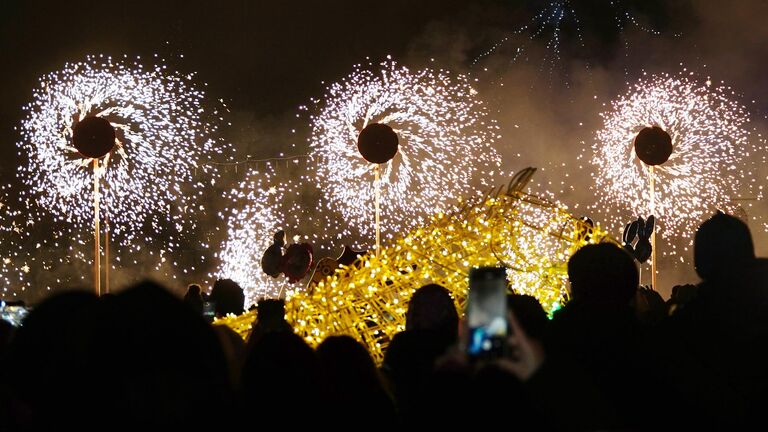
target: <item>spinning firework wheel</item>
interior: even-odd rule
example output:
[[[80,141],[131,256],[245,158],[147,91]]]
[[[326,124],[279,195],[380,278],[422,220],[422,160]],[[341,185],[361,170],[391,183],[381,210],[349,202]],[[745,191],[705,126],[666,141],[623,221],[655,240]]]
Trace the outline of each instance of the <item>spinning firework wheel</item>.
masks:
[[[365,237],[372,233],[370,222],[378,201],[386,205],[378,224],[379,237],[392,238],[400,233],[427,222],[430,213],[450,208],[457,198],[469,195],[479,182],[483,187],[499,168],[500,158],[493,145],[497,135],[498,125],[493,121],[466,76],[427,69],[414,72],[391,61],[376,65],[358,66],[352,74],[329,87],[312,120],[311,157],[318,162],[315,181],[324,192],[329,210],[340,213],[346,225]],[[379,177],[372,184],[360,181],[372,172]]]
[[[604,127],[597,131],[591,161],[594,167],[593,176],[599,201],[595,211],[606,216],[615,229],[624,227],[627,220],[651,214],[659,221],[651,234],[654,244],[657,234],[663,238],[691,239],[698,225],[717,210],[727,209],[734,198],[745,194],[760,196],[757,176],[753,175],[760,157],[765,160],[763,144],[760,140],[750,139],[750,133],[745,127],[750,120],[746,108],[733,98],[734,93],[729,88],[713,85],[710,80],[700,84],[687,74],[676,76],[662,75],[641,79],[624,95],[612,102],[610,111],[602,113]],[[652,281],[655,286],[656,266],[659,256],[667,254],[653,244]]]
[[[191,76],[169,72],[163,64],[148,69],[138,62],[116,61],[104,56],[93,56],[80,63],[68,63],[61,69],[41,77],[39,86],[33,90],[33,99],[25,108],[28,114],[21,124],[22,138],[18,145],[27,157],[28,165],[19,167],[19,177],[28,187],[27,194],[56,218],[71,224],[73,240],[81,232],[95,227],[98,233],[99,223],[107,222],[107,234],[114,225],[115,241],[133,252],[142,247],[137,236],[144,235],[144,240],[167,250],[177,246],[176,237],[187,226],[186,209],[195,205],[205,186],[194,174],[200,164],[223,151],[210,136],[217,128],[203,119],[206,112],[202,105],[205,94],[195,89]],[[156,231],[166,227],[174,231],[159,237]],[[94,265],[99,268],[99,247],[97,243]],[[98,292],[101,278],[93,278]],[[105,219],[104,208],[109,209],[109,219]],[[151,227],[152,236],[142,231]],[[104,253],[109,253],[107,241]]]

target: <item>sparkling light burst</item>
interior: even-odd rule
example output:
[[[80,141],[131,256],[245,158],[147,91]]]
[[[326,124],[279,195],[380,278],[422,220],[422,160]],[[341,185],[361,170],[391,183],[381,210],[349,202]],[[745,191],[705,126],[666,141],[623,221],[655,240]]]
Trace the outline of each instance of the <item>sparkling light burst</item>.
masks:
[[[642,79],[632,86],[626,95],[613,102],[611,111],[601,113],[604,120],[603,128],[597,132],[591,161],[595,168],[594,173],[595,187],[601,199],[598,208],[606,211],[615,228],[621,228],[631,217],[650,215],[649,169],[636,156],[633,145],[636,134],[644,127],[659,126],[671,135],[673,146],[673,153],[667,162],[654,168],[655,188],[655,214],[659,220],[659,232],[666,236],[691,237],[697,225],[718,209],[728,210],[739,197],[759,197],[761,188],[756,183],[756,159],[765,160],[765,151],[744,127],[750,119],[745,107],[733,99],[734,94],[729,88],[698,82],[694,77],[661,75]]]
[[[181,233],[187,220],[183,214],[203,192],[203,185],[194,176],[199,163],[221,153],[222,148],[210,137],[215,127],[207,121],[203,103],[205,95],[193,82],[193,76],[168,71],[165,64],[146,68],[137,60],[117,60],[104,56],[94,56],[81,63],[67,63],[62,69],[43,76],[33,94],[33,100],[25,107],[27,114],[21,125],[22,139],[19,143],[22,155],[29,163],[19,169],[19,174],[40,206],[47,209],[59,220],[72,223],[75,231],[86,232],[93,224],[93,184],[94,172],[92,160],[79,154],[72,144],[72,131],[75,123],[88,116],[98,116],[106,119],[115,127],[117,135],[115,149],[99,162],[102,218],[108,217],[112,233],[125,245],[133,247],[135,237],[143,233],[145,241],[157,244],[159,239],[167,240],[166,247],[174,247],[175,233]],[[172,232],[166,236],[157,236],[156,232],[164,227],[172,227]],[[208,177],[216,176],[213,170]]]
[[[357,150],[357,135],[369,123],[383,123],[393,128],[399,137],[400,148],[394,159],[382,165],[381,187],[382,217],[382,234],[389,238],[405,229],[424,224],[425,216],[444,209],[457,198],[468,193],[473,179],[484,179],[498,170],[500,159],[493,146],[499,127],[487,116],[487,111],[466,76],[427,69],[414,72],[390,60],[378,65],[379,70],[374,72],[371,63],[367,69],[358,65],[352,74],[329,87],[318,113],[313,117],[311,143],[312,157],[318,161],[317,180],[327,199],[327,208],[340,210],[346,222],[363,234],[371,234],[374,228],[374,165],[364,160]]]
[[[245,204],[241,207],[233,206],[228,213],[220,216],[227,218],[229,227],[226,239],[219,254],[221,265],[216,277],[233,279],[244,289],[246,296],[246,304],[249,305],[259,298],[274,295],[284,288],[286,283],[284,278],[273,278],[263,272],[260,263],[261,256],[272,243],[274,233],[281,229],[285,230],[283,215],[280,206],[286,195],[286,190],[271,181],[272,173],[268,171],[261,172],[252,171],[245,182],[228,194],[233,205],[239,202]]]
[[[334,220],[328,217],[328,212],[320,212],[316,205],[319,193],[307,172],[315,167],[294,161],[290,168],[278,167],[274,164],[266,164],[258,169],[250,169],[241,183],[226,193],[227,209],[218,215],[227,222],[227,232],[218,255],[220,264],[217,271],[209,276],[213,279],[226,278],[236,281],[245,291],[246,305],[250,305],[262,298],[275,298],[288,289],[298,285],[290,286],[285,277],[272,278],[263,272],[260,262],[262,255],[271,244],[276,231],[283,230],[287,235],[287,243],[307,242],[312,245],[316,260],[323,256],[338,255],[344,244],[341,240],[348,238],[349,233]]]
[[[557,66],[563,67],[563,45],[570,43],[576,50],[583,51],[596,49],[585,44],[583,17],[590,21],[601,24],[608,19],[622,40],[625,56],[629,56],[629,39],[623,35],[627,28],[633,28],[654,36],[662,35],[659,31],[642,23],[632,11],[628,2],[620,0],[605,1],[598,10],[593,2],[581,2],[573,0],[552,0],[545,2],[536,1],[532,3],[536,8],[530,21],[512,31],[473,60],[474,65],[511,42],[518,42],[511,59],[511,63],[522,59],[529,61],[529,45],[533,42],[539,40],[543,41],[546,53],[541,60],[540,69],[548,68],[551,76]],[[574,35],[570,42],[567,38],[568,34]],[[591,66],[588,61],[585,66],[588,70]],[[586,57],[583,53],[578,57]],[[605,29],[598,32],[604,33]]]
[[[0,185],[0,283],[2,286],[2,293],[0,293],[0,298],[9,295],[16,294],[16,287],[23,285],[23,281],[25,273],[24,269],[28,268],[27,262],[23,260],[22,242],[25,235],[22,224],[18,223],[21,213],[10,205],[7,191],[10,189],[10,185]]]

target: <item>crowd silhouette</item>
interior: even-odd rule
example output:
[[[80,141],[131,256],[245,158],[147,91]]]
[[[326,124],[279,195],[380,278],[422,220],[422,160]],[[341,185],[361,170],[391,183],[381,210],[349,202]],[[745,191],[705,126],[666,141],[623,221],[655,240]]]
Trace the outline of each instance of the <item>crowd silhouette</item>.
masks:
[[[624,249],[609,243],[583,246],[569,259],[570,300],[550,318],[533,296],[507,295],[508,348],[502,357],[475,362],[465,356],[462,320],[447,289],[431,283],[416,290],[408,305],[405,330],[393,337],[379,368],[363,344],[346,335],[329,336],[315,350],[291,330],[282,300],[262,300],[257,305],[257,318],[246,341],[228,327],[212,324],[204,317],[210,305],[216,316],[244,312],[243,290],[232,280],[218,280],[208,296],[199,285],[190,285],[182,300],[153,282],[144,282],[113,295],[99,297],[80,290],[55,294],[33,308],[19,328],[0,320],[0,430],[57,430],[153,427],[204,429],[249,425],[287,428],[314,427],[393,429],[406,428],[508,427],[514,430],[590,430],[735,429],[759,424],[768,390],[768,261],[756,257],[749,228],[737,218],[719,213],[700,225],[694,240],[694,265],[701,282],[675,287],[667,302],[653,289],[639,286],[638,264]]]

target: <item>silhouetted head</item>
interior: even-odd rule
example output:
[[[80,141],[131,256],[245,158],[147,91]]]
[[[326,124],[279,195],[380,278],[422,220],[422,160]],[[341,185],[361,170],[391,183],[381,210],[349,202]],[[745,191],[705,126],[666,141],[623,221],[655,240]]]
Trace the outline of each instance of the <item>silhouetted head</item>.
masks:
[[[243,289],[237,283],[230,279],[220,279],[215,282],[210,295],[209,300],[215,304],[215,312],[217,316],[224,316],[231,313],[232,314],[239,315],[243,313],[245,300]]]
[[[509,294],[507,297],[507,307],[513,312],[519,323],[528,336],[538,339],[542,339],[544,335],[549,322],[547,315],[539,301],[534,297],[529,295]]]
[[[579,249],[570,259],[568,263],[568,274],[571,286],[571,295],[574,300],[628,305],[634,296],[639,284],[639,272],[634,260],[628,253],[614,244],[606,243],[587,245]]]
[[[359,397],[368,398],[372,393],[382,392],[382,386],[375,363],[364,346],[350,336],[330,336],[319,345],[316,351],[325,377],[335,396],[343,398],[352,398]]]
[[[697,273],[703,280],[708,280],[744,267],[755,261],[754,247],[750,231],[746,224],[734,216],[718,213],[701,224],[696,232],[694,244],[694,262]]]
[[[428,284],[416,290],[410,300],[406,316],[406,330],[415,330],[446,331],[455,334],[458,332],[458,313],[447,289],[437,284]]]
[[[2,420],[7,425],[15,422],[24,423],[25,412],[29,421],[41,424],[26,426],[42,428],[47,414],[62,403],[62,398],[72,397],[77,391],[70,386],[81,378],[73,368],[79,367],[78,362],[73,361],[87,336],[90,323],[88,317],[99,304],[99,300],[93,293],[82,291],[66,291],[51,296],[31,310],[24,320],[24,325],[17,329],[8,350],[8,355],[2,371],[2,381],[8,385],[15,406],[24,407],[20,411],[21,416]]]
[[[285,321],[285,302],[280,299],[261,299],[257,305],[257,318],[260,324],[270,327],[277,325],[282,325]]]
[[[188,288],[183,300],[196,314],[202,315],[203,312],[204,302],[201,292],[201,286],[194,284],[190,284]]]
[[[99,313],[98,325],[93,328],[82,359],[83,369],[95,371],[91,392],[95,398],[110,402],[97,410],[102,419],[119,419],[127,424],[150,424],[200,425],[199,410],[204,406],[210,413],[209,423],[221,413],[226,404],[230,385],[224,353],[213,329],[198,314],[192,313],[186,305],[164,288],[151,282],[143,282],[121,292],[109,304],[102,304]]]
[[[87,429],[119,420],[121,427],[149,426],[162,424],[181,427],[201,424],[199,409],[204,406],[212,415],[208,420],[218,417],[228,402],[230,387],[224,355],[213,331],[200,316],[196,316],[175,296],[156,284],[146,282],[127,289],[108,299],[98,299],[91,293],[68,293],[45,302],[32,311],[13,342],[24,368],[13,368],[21,378],[21,388],[33,393],[40,403],[33,406],[37,420],[42,422],[41,429],[69,429],[75,427]],[[99,406],[83,415],[82,406]]]
[[[242,399],[243,409],[256,410],[274,417],[291,416],[291,423],[316,423],[322,410],[320,405],[324,402],[321,397],[321,372],[316,354],[300,336],[289,332],[272,332],[264,335],[253,345],[247,357],[242,373]],[[301,407],[301,411],[296,411],[297,404]]]
[[[254,322],[251,331],[248,342],[249,347],[253,345],[264,335],[273,332],[292,332],[294,328],[285,320],[285,304],[283,300],[277,299],[263,299],[258,302],[257,309],[257,318]]]

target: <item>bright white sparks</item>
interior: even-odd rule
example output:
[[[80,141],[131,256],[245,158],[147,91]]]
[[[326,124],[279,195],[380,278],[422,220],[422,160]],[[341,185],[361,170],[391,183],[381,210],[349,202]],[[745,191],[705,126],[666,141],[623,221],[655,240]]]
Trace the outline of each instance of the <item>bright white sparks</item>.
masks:
[[[216,129],[205,120],[203,104],[204,93],[196,88],[190,76],[168,71],[164,65],[146,68],[137,61],[117,61],[105,56],[97,56],[80,63],[66,63],[62,69],[43,76],[33,94],[33,100],[25,107],[27,114],[21,125],[22,139],[19,143],[22,155],[29,163],[19,169],[19,175],[41,207],[48,209],[57,219],[70,222],[76,230],[87,231],[93,224],[93,162],[78,153],[72,143],[72,129],[78,121],[88,116],[98,116],[106,119],[115,127],[117,135],[115,149],[99,162],[101,217],[108,218],[111,229],[125,245],[131,245],[131,239],[142,232],[150,232],[154,241],[168,238],[172,246],[173,236],[156,236],[156,231],[162,226],[171,226],[178,231],[182,230],[183,213],[202,193],[203,186],[194,176],[197,166],[221,151],[209,136]]]
[[[487,116],[487,110],[464,75],[452,76],[448,72],[425,69],[414,73],[390,60],[376,66],[369,64],[367,68],[358,65],[350,75],[329,87],[317,113],[313,118],[311,144],[312,157],[318,162],[317,181],[327,200],[327,209],[340,211],[350,227],[372,238],[374,227],[374,165],[364,160],[357,150],[357,135],[369,123],[385,123],[399,135],[400,148],[394,159],[381,166],[381,216],[383,237],[391,238],[409,228],[424,224],[428,215],[445,209],[459,197],[470,195],[472,179],[485,179],[499,168],[500,159],[493,146],[499,127]]]
[[[765,159],[764,152],[744,127],[750,119],[745,107],[732,99],[733,93],[728,89],[697,82],[691,78],[662,75],[641,80],[631,87],[627,94],[613,102],[611,111],[603,113],[604,125],[597,133],[593,151],[595,190],[599,193],[601,201],[600,207],[618,210],[610,215],[615,228],[621,227],[632,218],[650,215],[649,170],[635,155],[633,144],[635,136],[645,126],[659,126],[672,136],[673,152],[668,162],[654,168],[655,188],[655,211],[661,232],[668,236],[691,237],[697,225],[718,209],[727,209],[733,206],[733,200],[745,195],[752,196],[760,189],[756,187],[755,165],[757,158]]]
[[[288,283],[283,277],[273,278],[262,271],[260,260],[262,255],[272,243],[274,233],[282,229],[290,234],[290,230],[284,225],[285,221],[280,207],[286,194],[286,190],[271,181],[272,172],[268,171],[263,172],[251,171],[240,187],[231,191],[228,197],[233,205],[226,217],[229,229],[219,257],[221,264],[217,277],[233,279],[244,289],[246,297],[246,305],[250,305],[260,298],[267,296],[274,296]]]

